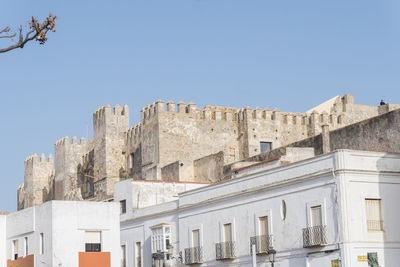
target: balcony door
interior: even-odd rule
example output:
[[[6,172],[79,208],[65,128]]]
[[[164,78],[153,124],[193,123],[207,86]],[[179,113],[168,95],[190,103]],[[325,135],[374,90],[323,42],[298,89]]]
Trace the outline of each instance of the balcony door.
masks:
[[[318,206],[311,207],[311,226],[313,227],[317,226],[321,226],[322,224],[322,218],[321,207],[320,205]]]
[[[231,242],[232,240],[232,224],[230,223],[226,224],[223,225],[224,237],[224,242]]]
[[[197,248],[195,247],[200,247],[200,233],[199,229],[197,229],[192,231],[192,247]]]

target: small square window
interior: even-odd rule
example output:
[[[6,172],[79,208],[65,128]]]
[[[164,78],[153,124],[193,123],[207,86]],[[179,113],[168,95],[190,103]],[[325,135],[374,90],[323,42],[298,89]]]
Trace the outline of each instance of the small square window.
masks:
[[[272,142],[260,142],[260,151],[261,153],[270,151],[272,148]]]

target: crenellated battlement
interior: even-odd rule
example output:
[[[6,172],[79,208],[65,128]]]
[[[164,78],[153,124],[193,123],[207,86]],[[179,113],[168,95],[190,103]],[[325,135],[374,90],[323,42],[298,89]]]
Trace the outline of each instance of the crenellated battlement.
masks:
[[[44,163],[53,165],[53,163],[54,163],[52,154],[48,154],[50,155],[46,158],[45,154],[42,153],[40,157],[35,153],[36,154],[31,155],[26,158],[24,162],[25,164],[25,166],[30,165],[32,165],[36,163]]]
[[[77,137],[75,136],[70,140],[71,139],[67,136],[56,141],[55,146],[57,148],[62,146],[71,145],[83,146],[87,146],[89,144],[86,142],[86,138],[82,137],[80,138],[79,143]]]
[[[129,142],[134,143],[140,140],[142,127],[142,123],[139,122],[139,123],[128,129],[127,134],[127,138]]]
[[[112,107],[108,104],[105,105],[99,108],[93,113],[93,117],[95,118],[99,118],[106,115],[123,116],[129,116],[129,108],[126,104],[123,106],[122,107],[119,105],[118,104],[113,107]]]
[[[328,124],[333,125],[339,125],[345,122],[345,113],[340,113],[339,115],[335,113],[331,114],[325,111],[321,113],[314,110],[311,114],[304,113],[292,112],[283,112],[277,109],[271,110],[268,108],[262,109],[258,107],[254,109],[247,107],[239,110],[235,115],[238,119],[239,122],[245,120],[249,121],[262,120],[267,121],[271,121],[271,123],[278,123],[292,125],[310,125],[308,126]]]
[[[269,107],[262,109],[259,106],[254,109],[249,107],[241,108],[237,108],[218,106],[206,105],[202,108],[197,107],[194,102],[187,103],[180,101],[176,103],[170,100],[165,104],[163,100],[159,100],[148,105],[141,110],[141,123],[145,124],[162,112],[180,114],[187,114],[193,118],[201,120],[219,120],[232,121],[255,120],[275,121],[283,124],[304,125],[310,125],[314,123],[341,124],[344,120],[344,114],[337,115],[336,113],[330,114],[325,111],[320,114],[315,110],[311,113],[287,112],[283,112],[277,109],[271,110]],[[129,130],[131,137],[133,129],[136,125]],[[106,112],[100,109],[95,112]]]
[[[237,117],[236,112],[241,109],[237,108],[214,106],[207,105],[203,108],[198,108],[196,104],[192,102],[187,103],[180,101],[177,103],[171,100],[166,103],[161,100],[159,100],[145,107],[141,111],[141,119],[142,124],[145,124],[160,113],[173,114],[180,114],[182,117],[186,114],[192,118],[203,120],[225,120],[229,121],[232,120],[236,121]]]

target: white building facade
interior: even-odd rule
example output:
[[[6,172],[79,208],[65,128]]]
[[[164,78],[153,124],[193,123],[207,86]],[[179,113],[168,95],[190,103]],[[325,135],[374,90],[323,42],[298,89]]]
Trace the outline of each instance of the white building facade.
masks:
[[[343,150],[334,152],[278,167],[270,162],[266,164],[257,164],[236,170],[236,176],[231,180],[181,193],[177,200],[141,209],[128,209],[121,219],[121,245],[124,251],[123,260],[125,266],[179,266],[195,264],[203,266],[271,266],[270,260],[274,260],[274,266],[286,267],[301,266],[315,267],[326,266],[397,266],[400,259],[400,239],[399,216],[396,212],[400,197],[400,155],[384,153]],[[251,247],[256,248],[254,258]],[[269,256],[276,251],[275,258]]]
[[[1,252],[1,266],[26,267],[52,266],[61,267],[89,267],[93,266],[102,267],[120,267],[119,232],[119,207],[118,203],[100,202],[64,201],[50,201],[35,207],[29,208],[7,215],[1,216],[1,243],[5,248]]]

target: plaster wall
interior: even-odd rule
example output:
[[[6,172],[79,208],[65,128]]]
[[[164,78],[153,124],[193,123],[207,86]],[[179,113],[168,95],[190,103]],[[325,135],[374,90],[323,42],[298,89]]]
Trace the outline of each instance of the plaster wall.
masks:
[[[176,257],[179,254],[178,217],[176,213],[177,205],[177,201],[165,203],[149,208],[142,208],[144,209],[134,211],[128,219],[121,221],[121,245],[126,245],[126,250],[127,260],[126,258],[127,267],[137,267],[135,260],[136,256],[140,253],[142,260],[142,266],[152,266],[151,239],[151,227],[163,223],[170,224],[172,236],[171,241],[173,248],[174,246],[173,253]],[[136,250],[136,242],[140,242],[141,246],[141,251]],[[171,262],[177,263],[176,259]],[[134,222],[130,221],[134,219]]]
[[[7,260],[7,255],[6,242],[7,238],[6,225],[6,221],[7,215],[0,215],[0,263],[3,267],[4,265],[4,264]]]
[[[178,198],[178,194],[182,192],[206,186],[206,183],[192,183],[188,182],[184,183],[180,182],[147,181],[145,181],[128,179],[115,184],[114,193],[114,201],[118,203],[123,200],[126,200],[126,207],[127,213],[121,215],[121,220],[125,220],[132,215],[133,210],[139,209],[175,200]]]
[[[121,238],[133,247],[134,240],[150,240],[152,232],[145,232],[149,227],[146,223],[153,225],[165,222],[178,225],[175,236],[179,238],[179,249],[174,251],[174,258],[181,251],[191,246],[191,230],[200,229],[200,241],[203,248],[204,266],[252,266],[250,251],[250,236],[258,235],[257,218],[263,216],[269,216],[269,231],[273,236],[274,249],[278,252],[276,266],[309,266],[313,267],[330,266],[333,260],[341,260],[341,266],[367,266],[365,262],[359,262],[356,256],[365,255],[369,252],[377,252],[380,266],[395,266],[400,259],[399,246],[400,233],[397,226],[400,219],[395,215],[397,209],[400,173],[400,154],[340,150],[335,152],[271,169],[267,166],[233,180],[180,193],[179,200],[136,210],[121,222]],[[302,229],[311,225],[310,207],[321,204],[322,210],[322,223],[327,226],[327,245],[321,247],[303,248]],[[384,231],[380,233],[370,233],[366,232],[365,198],[381,198],[384,224]],[[223,241],[222,226],[226,223],[231,223],[233,227],[233,239],[236,243],[236,258],[228,261],[215,261],[215,244]],[[267,256],[258,255],[257,266],[269,266]],[[151,254],[143,255],[143,261],[151,260]],[[286,207],[286,216],[283,216],[283,202]]]
[[[12,244],[14,240],[18,240],[18,256],[25,256],[25,238],[28,239],[28,255],[34,254],[35,266],[78,266],[79,261],[78,256],[78,252],[85,251],[84,236],[85,230],[97,230],[102,231],[102,251],[106,251],[111,252],[111,266],[116,267],[120,265],[119,234],[119,208],[117,203],[77,202],[52,201],[31,208],[7,215],[7,259],[12,259]],[[44,241],[44,253],[40,254],[40,234],[43,233]]]
[[[363,171],[347,171],[338,173],[338,179],[340,182],[340,189],[342,213],[340,217],[342,218],[341,227],[343,231],[342,239],[344,244],[344,266],[367,266],[365,262],[358,261],[358,256],[366,256],[370,252],[377,252],[380,266],[396,266],[400,259],[400,231],[398,227],[400,219],[396,212],[400,197],[398,193],[400,190],[400,159],[398,154],[355,151],[349,151],[349,152],[337,155],[340,169],[359,170]],[[383,231],[378,231],[372,232],[367,230],[367,220],[365,198],[374,199],[381,199],[381,207],[383,226]]]

